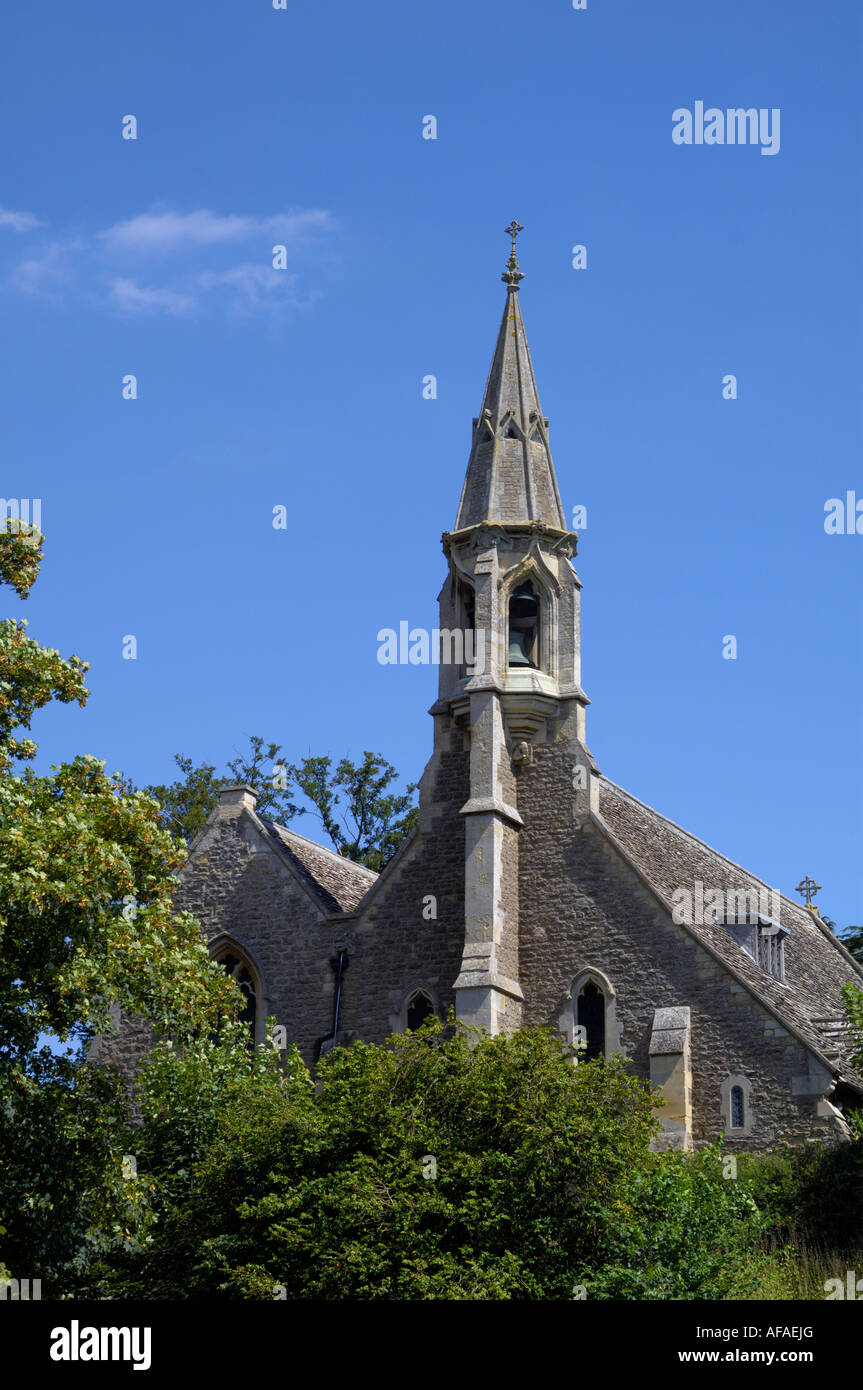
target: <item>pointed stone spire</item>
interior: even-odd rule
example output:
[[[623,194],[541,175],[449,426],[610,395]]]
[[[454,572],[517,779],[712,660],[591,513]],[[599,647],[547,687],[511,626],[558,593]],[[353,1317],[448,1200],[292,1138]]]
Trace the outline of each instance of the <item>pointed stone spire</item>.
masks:
[[[567,530],[548,440],[548,423],[542,413],[518,297],[519,283],[523,277],[517,261],[515,242],[521,227],[514,221],[506,231],[512,238],[512,252],[501,278],[507,286],[507,298],[486,386],[480,416],[474,423],[473,441],[455,527],[456,531],[485,521],[509,523],[539,522],[561,530]]]

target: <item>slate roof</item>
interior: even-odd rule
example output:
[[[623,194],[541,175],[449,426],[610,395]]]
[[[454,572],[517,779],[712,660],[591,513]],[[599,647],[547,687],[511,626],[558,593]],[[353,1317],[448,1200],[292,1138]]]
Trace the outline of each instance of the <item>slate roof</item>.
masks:
[[[378,877],[377,873],[353,862],[336,853],[278,824],[259,816],[262,823],[291,861],[297,873],[308,885],[328,913],[349,912],[354,909]]]
[[[759,966],[720,922],[693,923],[690,930],[707,943],[752,989],[782,1021],[820,1054],[845,1082],[863,1091],[863,1078],[851,1067],[842,1028],[835,1025],[845,1015],[840,990],[849,981],[863,986],[863,971],[841,946],[832,932],[800,905],[779,894],[779,920],[789,933],[785,940],[785,982],[778,981]],[[675,889],[686,888],[693,893],[696,879],[708,890],[768,890],[767,884],[605,778],[600,777],[599,817],[651,886],[670,904]]]

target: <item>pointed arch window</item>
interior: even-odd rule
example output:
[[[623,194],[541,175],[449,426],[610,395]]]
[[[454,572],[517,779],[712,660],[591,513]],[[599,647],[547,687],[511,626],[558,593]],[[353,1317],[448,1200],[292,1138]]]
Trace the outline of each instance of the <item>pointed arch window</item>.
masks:
[[[222,951],[216,958],[217,962],[233,979],[244,996],[245,1004],[239,1016],[240,1020],[248,1026],[253,1040],[256,1036],[258,1007],[258,992],[255,979],[248,963],[233,946]]]
[[[755,1122],[751,1082],[744,1074],[726,1076],[721,1085],[721,1125],[723,1133],[729,1138],[738,1139],[747,1138],[754,1132]]]
[[[736,1085],[731,1088],[730,1099],[731,1107],[731,1129],[745,1129],[745,1101],[743,1089],[740,1085]]]
[[[560,1031],[570,1045],[578,1049],[576,1061],[591,1061],[597,1058],[625,1052],[621,1039],[622,1027],[618,1019],[616,993],[612,983],[602,971],[591,964],[579,971],[565,997],[566,1002],[559,1018]]]
[[[460,663],[459,670],[460,679],[473,674],[478,647],[475,625],[475,593],[473,587],[465,581],[459,581],[456,592],[458,600],[457,615],[458,626],[463,630],[463,649],[465,660]]]
[[[408,1030],[413,1031],[419,1029],[426,1020],[435,1013],[433,1002],[427,993],[422,990],[418,990],[412,995],[407,1004],[406,1021]]]
[[[585,1030],[581,1037],[586,1039],[587,1045],[583,1060],[590,1061],[605,1056],[606,1042],[606,1003],[605,996],[594,981],[589,979],[582,987],[577,998],[577,1024]]]
[[[510,668],[525,668],[540,669],[540,610],[539,601],[533,585],[530,581],[525,581],[514,590],[509,601],[509,643],[508,664]]]

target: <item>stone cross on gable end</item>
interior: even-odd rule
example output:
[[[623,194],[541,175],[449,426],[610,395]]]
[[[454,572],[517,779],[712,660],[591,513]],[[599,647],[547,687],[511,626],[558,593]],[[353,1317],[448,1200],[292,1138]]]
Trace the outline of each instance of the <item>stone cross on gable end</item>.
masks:
[[[821,890],[821,885],[818,885],[815,880],[806,875],[795,890],[797,892],[806,899],[805,906],[810,909],[817,911],[817,906],[811,901],[814,894]]]

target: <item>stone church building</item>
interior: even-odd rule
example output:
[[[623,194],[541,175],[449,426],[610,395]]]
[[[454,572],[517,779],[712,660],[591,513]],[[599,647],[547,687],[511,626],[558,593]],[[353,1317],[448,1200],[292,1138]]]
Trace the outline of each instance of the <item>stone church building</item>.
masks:
[[[664,1088],[662,1143],[688,1149],[723,1135],[731,1150],[848,1136],[843,1109],[863,1103],[863,1080],[850,1066],[840,990],[848,980],[863,985],[863,971],[812,908],[799,906],[603,776],[587,745],[580,661],[580,581],[572,564],[578,536],[567,528],[519,303],[520,272],[514,246],[504,274],[506,300],[453,529],[442,536],[447,573],[439,598],[441,632],[471,634],[477,658],[471,666],[441,659],[432,754],[420,781],[420,824],[379,876],[257,813],[253,790],[230,787],[190,848],[176,903],[198,916],[213,954],[240,980],[258,1041],[271,1014],[312,1065],[324,1050],[359,1039],[378,1042],[454,1005],[457,1017],[495,1033],[542,1024],[581,1044],[586,1057],[623,1053],[635,1073]],[[129,1065],[142,1044],[143,1031],[125,1020],[117,1033],[94,1043],[94,1057]]]

